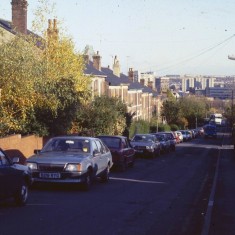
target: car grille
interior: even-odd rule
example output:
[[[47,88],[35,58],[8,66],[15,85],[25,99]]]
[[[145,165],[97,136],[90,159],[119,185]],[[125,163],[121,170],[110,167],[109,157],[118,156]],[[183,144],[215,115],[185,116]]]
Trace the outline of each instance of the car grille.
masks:
[[[63,171],[64,167],[64,163],[63,165],[59,164],[39,164],[38,167],[39,170],[42,171]]]
[[[134,149],[139,150],[145,150],[146,148],[146,146],[135,146]]]

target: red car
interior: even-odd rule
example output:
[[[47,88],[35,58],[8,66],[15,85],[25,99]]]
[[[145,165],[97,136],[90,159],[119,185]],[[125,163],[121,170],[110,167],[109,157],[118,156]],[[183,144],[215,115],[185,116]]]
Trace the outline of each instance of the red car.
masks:
[[[97,138],[101,139],[104,144],[110,149],[112,155],[113,165],[117,167],[123,171],[125,171],[128,166],[133,166],[135,161],[135,151],[131,146],[129,142],[127,137],[123,136],[118,136],[100,135],[102,136],[97,136]]]

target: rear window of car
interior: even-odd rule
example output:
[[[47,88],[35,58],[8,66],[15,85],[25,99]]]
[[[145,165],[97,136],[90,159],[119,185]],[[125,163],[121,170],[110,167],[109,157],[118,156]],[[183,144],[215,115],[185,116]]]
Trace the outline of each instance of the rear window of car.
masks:
[[[154,141],[154,137],[153,136],[143,135],[136,135],[135,137],[134,135],[133,141],[137,141],[138,143],[138,141],[143,142],[150,142]]]
[[[108,137],[97,137],[100,138],[103,142],[108,148],[112,148],[119,149],[120,147],[121,140],[118,138],[110,137],[112,138]]]

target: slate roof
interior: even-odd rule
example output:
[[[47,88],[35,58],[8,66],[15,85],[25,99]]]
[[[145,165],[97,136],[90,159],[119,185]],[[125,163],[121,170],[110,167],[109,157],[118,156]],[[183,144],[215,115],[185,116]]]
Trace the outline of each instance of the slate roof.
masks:
[[[113,74],[113,70],[112,70],[108,67],[102,67],[100,71],[94,68],[93,65],[92,61],[88,61],[90,62],[87,65],[86,63],[85,73],[87,74],[100,76],[104,76],[106,81],[111,86],[119,86],[122,84],[127,84],[129,90],[141,90],[146,93],[151,93],[154,95],[152,96],[157,96],[159,94],[155,91],[154,91],[150,88],[141,84],[141,83],[134,81],[135,82],[130,81],[129,77],[121,72],[120,77],[117,76]]]
[[[110,84],[108,85],[114,86],[118,86],[122,84],[128,84],[130,83],[129,79],[125,79],[117,76],[113,74],[113,72],[110,68],[104,67],[101,68],[102,72],[103,72],[107,75],[107,79],[105,80]]]
[[[14,31],[13,27],[12,29],[12,24],[11,22],[0,18],[0,28],[2,28],[15,35],[16,35],[16,31]],[[29,30],[27,30],[27,34],[30,35],[31,35],[38,39],[36,43],[37,46],[41,46],[42,44],[43,38]]]
[[[1,27],[10,32],[13,34],[16,34],[16,30],[15,32],[13,28],[12,29],[12,24],[11,22],[0,18],[0,27]],[[38,37],[40,37],[29,30],[27,30],[27,34],[31,34],[36,36]]]
[[[12,30],[11,23],[11,22],[5,20],[0,18],[0,27],[1,27],[6,30],[14,34],[16,33]]]
[[[90,60],[88,64],[87,62],[85,69],[84,70],[85,75],[86,74],[99,76],[103,76],[106,77],[107,75],[101,71],[98,70],[94,68],[93,64]]]

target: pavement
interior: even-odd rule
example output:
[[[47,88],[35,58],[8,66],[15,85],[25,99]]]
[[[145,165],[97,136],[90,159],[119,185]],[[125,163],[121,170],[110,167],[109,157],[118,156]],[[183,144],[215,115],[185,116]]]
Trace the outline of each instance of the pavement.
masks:
[[[223,142],[220,148],[219,157],[217,163],[215,175],[210,198],[208,204],[207,212],[205,217],[205,221],[204,228],[201,235],[235,235],[235,151],[233,148],[231,137],[231,134],[227,133],[229,134],[224,134]]]

